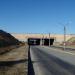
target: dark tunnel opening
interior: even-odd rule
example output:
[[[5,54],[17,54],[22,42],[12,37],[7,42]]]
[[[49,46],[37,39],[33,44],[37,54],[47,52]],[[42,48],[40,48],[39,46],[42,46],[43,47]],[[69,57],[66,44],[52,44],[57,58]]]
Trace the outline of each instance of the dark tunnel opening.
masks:
[[[36,45],[40,45],[40,39],[36,39]]]
[[[40,45],[40,39],[36,38],[28,38],[28,45]]]
[[[44,39],[44,45],[49,46],[49,39]],[[54,39],[50,39],[50,45],[53,45]]]
[[[49,39],[44,39],[44,45],[48,46],[49,44]]]
[[[44,41],[42,45],[49,46],[49,39],[45,38],[46,39],[36,38],[28,38],[28,45],[41,45],[41,41]],[[53,45],[54,39],[55,38],[51,38],[50,41],[50,45]]]

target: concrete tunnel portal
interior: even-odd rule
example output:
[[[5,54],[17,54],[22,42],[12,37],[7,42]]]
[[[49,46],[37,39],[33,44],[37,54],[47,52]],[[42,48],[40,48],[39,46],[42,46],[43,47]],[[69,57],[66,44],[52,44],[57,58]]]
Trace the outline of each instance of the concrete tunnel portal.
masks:
[[[54,39],[55,38],[49,38],[51,39],[45,38],[44,39],[38,38],[28,38],[28,45],[42,45],[49,46],[49,42],[50,40],[50,45],[53,45]]]

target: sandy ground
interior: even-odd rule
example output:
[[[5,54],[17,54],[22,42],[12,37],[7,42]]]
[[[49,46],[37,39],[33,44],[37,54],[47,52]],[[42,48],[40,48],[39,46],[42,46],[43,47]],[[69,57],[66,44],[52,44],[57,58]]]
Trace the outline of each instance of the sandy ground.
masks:
[[[6,53],[2,55],[0,55],[0,75],[27,75],[28,69],[28,47],[24,46],[19,48],[14,49],[9,52]]]

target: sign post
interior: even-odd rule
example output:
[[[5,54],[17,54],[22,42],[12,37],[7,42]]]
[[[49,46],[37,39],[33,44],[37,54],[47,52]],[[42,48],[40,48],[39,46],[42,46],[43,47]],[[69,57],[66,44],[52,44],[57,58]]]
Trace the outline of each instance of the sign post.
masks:
[[[49,48],[50,46],[50,32],[49,34]]]
[[[66,47],[66,27],[64,25],[64,51]]]

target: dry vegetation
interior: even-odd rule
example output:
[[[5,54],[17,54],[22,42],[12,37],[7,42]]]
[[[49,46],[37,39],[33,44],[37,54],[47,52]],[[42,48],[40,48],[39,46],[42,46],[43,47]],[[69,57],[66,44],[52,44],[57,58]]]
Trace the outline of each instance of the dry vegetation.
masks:
[[[0,55],[0,75],[27,75],[28,65],[28,47],[26,46],[22,46],[22,47],[15,49],[14,49],[9,52],[2,55]]]
[[[14,37],[10,34],[2,30],[0,30],[0,48],[3,47],[14,45],[18,45],[22,42],[19,41]]]
[[[26,43],[22,42],[19,41],[10,34],[2,30],[0,30],[0,75],[27,75],[28,65],[28,46],[26,45],[24,44]]]

